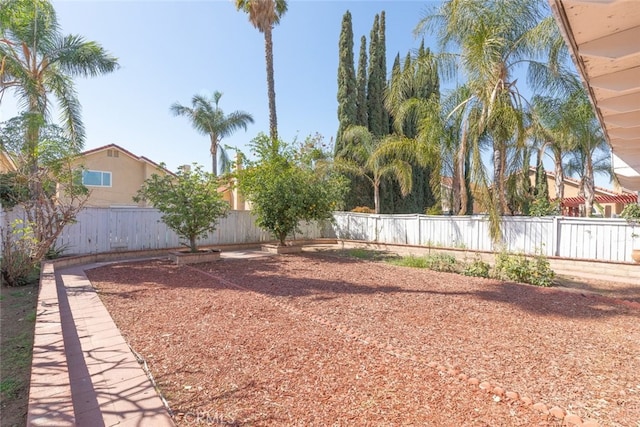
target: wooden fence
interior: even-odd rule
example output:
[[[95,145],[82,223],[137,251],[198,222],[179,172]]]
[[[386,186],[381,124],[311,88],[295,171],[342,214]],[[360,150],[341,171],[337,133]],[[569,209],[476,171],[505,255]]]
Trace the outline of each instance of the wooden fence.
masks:
[[[613,261],[631,261],[631,251],[637,238],[636,233],[640,236],[640,226],[635,226],[622,219],[551,217],[540,218],[526,217],[504,217],[502,224],[504,248],[509,251],[529,254],[540,253],[548,256]],[[296,238],[333,237],[383,243],[449,247],[488,251],[500,250],[490,239],[488,219],[482,216],[470,216],[381,215],[338,212],[334,214],[335,221],[333,225],[304,224]],[[161,214],[153,208],[86,208],[78,215],[76,223],[67,226],[56,243],[56,247],[66,247],[65,254],[87,254],[113,251],[173,248],[181,246],[179,237],[161,221]],[[272,240],[269,233],[257,227],[253,216],[247,211],[231,211],[226,218],[221,219],[215,232],[197,242],[202,245],[257,243]],[[13,210],[3,220],[0,210],[0,224],[5,227],[5,220],[24,219],[18,210]]]
[[[614,261],[632,261],[631,254],[635,240],[640,237],[640,226],[635,226],[622,219],[583,218],[565,217],[504,217],[501,226],[504,247],[507,251],[531,254],[541,253],[547,256],[556,256],[569,258]],[[343,239],[353,239],[373,242],[461,248],[472,250],[493,251],[501,250],[499,245],[494,245],[489,235],[489,225],[488,218],[481,216],[436,216],[414,215],[378,215],[341,212],[334,215],[336,222],[334,226],[336,237]]]
[[[162,222],[160,212],[152,208],[85,208],[78,215],[75,223],[68,225],[56,242],[56,247],[65,249],[65,254],[86,254],[125,250],[136,250],[174,248],[182,246],[180,238]],[[198,240],[198,244],[202,246],[222,244],[234,244],[257,243],[273,240],[270,234],[255,225],[255,220],[249,211],[231,211],[226,218],[221,218],[215,231],[204,238]],[[315,224],[302,224],[300,233],[292,237],[301,238],[321,238],[322,228]],[[17,208],[5,214],[9,217],[2,219],[0,210],[0,223],[4,228],[7,219],[11,222],[17,219],[27,220],[22,211]]]

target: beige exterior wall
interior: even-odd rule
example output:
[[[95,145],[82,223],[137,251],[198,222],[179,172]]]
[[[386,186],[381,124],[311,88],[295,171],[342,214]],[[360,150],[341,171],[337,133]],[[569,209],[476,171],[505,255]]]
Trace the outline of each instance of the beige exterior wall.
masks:
[[[77,164],[87,170],[107,172],[111,172],[111,186],[93,186],[87,185],[91,193],[87,206],[98,207],[129,206],[137,206],[141,207],[150,206],[146,203],[135,203],[132,199],[146,178],[150,178],[152,174],[165,175],[166,171],[143,159],[135,158],[116,148],[111,148],[93,152],[84,155],[78,160]]]

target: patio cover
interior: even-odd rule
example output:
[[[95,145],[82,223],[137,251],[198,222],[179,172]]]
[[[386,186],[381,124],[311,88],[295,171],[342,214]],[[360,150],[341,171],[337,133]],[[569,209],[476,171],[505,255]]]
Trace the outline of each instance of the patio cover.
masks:
[[[640,191],[640,0],[548,0],[555,18],[568,45],[579,73],[587,89],[598,118],[612,149],[612,160],[614,171],[623,187],[633,191]]]

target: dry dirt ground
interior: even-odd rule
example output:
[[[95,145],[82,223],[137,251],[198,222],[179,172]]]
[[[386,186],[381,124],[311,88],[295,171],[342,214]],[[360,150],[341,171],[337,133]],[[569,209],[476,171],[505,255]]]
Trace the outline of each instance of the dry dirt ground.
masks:
[[[128,343],[146,359],[179,425],[288,425],[384,426],[411,425],[502,426],[561,425],[564,411],[606,426],[640,426],[640,303],[593,295],[580,290],[571,292],[409,268],[316,253],[305,254],[221,261],[182,268],[160,260],[104,266],[87,272]],[[638,301],[640,290],[623,289],[626,299]]]
[[[26,423],[32,347],[35,319],[35,312],[38,290],[38,283],[21,287],[12,287],[0,286],[0,427],[23,427]]]

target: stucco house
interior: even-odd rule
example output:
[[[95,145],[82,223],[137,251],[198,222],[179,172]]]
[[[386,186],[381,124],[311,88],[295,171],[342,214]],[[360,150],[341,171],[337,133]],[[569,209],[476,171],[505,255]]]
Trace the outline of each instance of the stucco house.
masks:
[[[620,214],[625,205],[637,202],[637,194],[624,190],[609,189],[596,186],[594,189],[594,203],[592,215],[607,217],[614,217]],[[564,216],[584,216],[584,206],[585,202],[584,197],[580,196],[580,181],[570,177],[564,177],[564,196],[561,205],[561,214]],[[546,171],[546,178],[549,191],[549,198],[554,201],[557,197],[555,187],[555,173]],[[529,176],[531,181],[531,185],[535,186],[535,180],[536,170],[534,166],[529,169]]]
[[[595,197],[592,215],[607,217],[614,217],[618,216],[626,205],[632,203],[636,203],[638,199],[637,194],[624,189],[608,189],[596,186],[594,190]],[[566,216],[584,216],[584,197],[579,196],[580,190],[580,182],[574,178],[564,177],[564,196],[561,205],[561,215]],[[452,189],[452,177],[443,177],[441,187],[443,196],[442,203],[442,208],[445,213],[450,211],[450,203],[448,199],[451,197]],[[555,175],[553,172],[545,171],[550,200],[555,200],[557,197],[555,189]],[[532,188],[535,185],[536,167],[529,167],[529,176]],[[474,200],[473,213],[484,213],[485,209],[476,201]]]
[[[81,153],[76,161],[78,167],[83,167],[83,183],[91,192],[86,207],[145,207],[149,205],[145,202],[135,203],[132,199],[145,180],[156,174],[161,175],[172,174],[172,172],[143,156],[138,156],[115,144],[111,144],[89,150]]]

